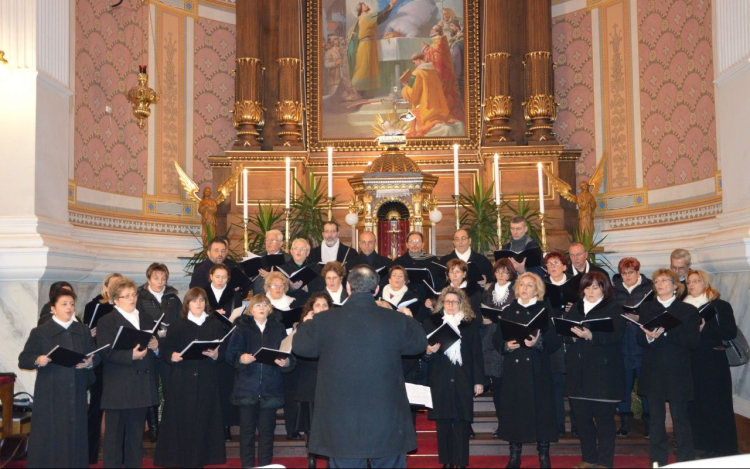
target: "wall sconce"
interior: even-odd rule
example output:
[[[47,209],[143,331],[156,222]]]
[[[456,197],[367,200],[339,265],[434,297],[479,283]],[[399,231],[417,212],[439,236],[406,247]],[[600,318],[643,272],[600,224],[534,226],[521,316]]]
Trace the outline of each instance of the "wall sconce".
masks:
[[[159,95],[147,85],[148,82],[147,65],[139,65],[138,85],[128,91],[127,96],[128,101],[133,105],[133,114],[138,121],[138,126],[142,131],[146,126],[146,120],[150,116],[151,112],[150,106],[159,102]]]
[[[1,81],[9,77],[10,73],[10,66],[8,62],[4,57],[5,53],[4,51],[0,50],[0,81]]]

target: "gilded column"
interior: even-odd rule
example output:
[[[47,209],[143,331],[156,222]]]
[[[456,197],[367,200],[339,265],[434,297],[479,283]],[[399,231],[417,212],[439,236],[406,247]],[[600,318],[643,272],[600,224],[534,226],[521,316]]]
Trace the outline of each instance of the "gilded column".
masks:
[[[237,131],[237,139],[232,150],[246,150],[260,147],[260,135],[259,128],[264,117],[262,93],[262,65],[260,59],[251,57],[242,57],[236,59],[235,80],[235,99],[233,123]]]
[[[276,113],[280,129],[278,135],[284,146],[291,147],[301,146],[301,132],[304,106],[302,102],[301,91],[301,60],[297,58],[281,58],[277,60],[278,66],[279,99],[276,105]]]
[[[556,118],[556,104],[554,98],[554,66],[552,60],[551,15],[551,0],[527,0],[526,4],[527,20],[527,40],[528,52],[525,56],[524,65],[524,86],[525,90],[524,115],[528,129],[527,133],[529,143],[538,144],[557,144],[557,139],[553,132],[553,124]]]
[[[510,19],[509,0],[485,0],[485,16],[487,20],[486,31],[482,31],[486,36],[484,55],[484,101],[485,145],[512,145],[516,143],[510,135],[511,131],[510,120],[512,116],[513,102],[510,87],[510,61],[511,55],[510,32]]]

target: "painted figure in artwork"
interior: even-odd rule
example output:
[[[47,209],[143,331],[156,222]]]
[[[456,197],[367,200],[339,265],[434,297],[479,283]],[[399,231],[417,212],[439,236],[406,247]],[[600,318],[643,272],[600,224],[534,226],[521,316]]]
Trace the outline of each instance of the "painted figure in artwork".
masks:
[[[426,60],[425,55],[421,53],[413,54],[412,63],[416,67],[413,72],[405,74],[402,78],[403,89],[402,94],[413,106],[412,112],[417,117],[412,122],[412,127],[406,136],[417,137],[424,136],[437,125],[443,123],[456,122],[452,117],[439,75],[434,65]],[[409,82],[414,78],[413,85]]]

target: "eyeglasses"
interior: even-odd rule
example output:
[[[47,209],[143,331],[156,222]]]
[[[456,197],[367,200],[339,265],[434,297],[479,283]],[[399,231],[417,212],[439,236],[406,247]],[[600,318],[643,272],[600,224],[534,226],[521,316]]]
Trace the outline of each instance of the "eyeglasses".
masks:
[[[292,251],[299,252],[305,252],[309,250],[309,248],[305,247],[296,247],[292,248]]]
[[[672,283],[672,280],[667,278],[659,278],[653,281],[657,284],[668,283]]]
[[[257,308],[260,307],[264,309],[271,307],[269,303],[258,303],[254,305],[253,308]]]
[[[546,264],[549,267],[554,267],[561,266],[562,264],[561,262],[557,261],[555,262],[550,262]]]
[[[689,284],[699,284],[704,282],[700,279],[693,279],[686,282]]]
[[[676,266],[671,266],[671,269],[675,271],[685,271],[689,270],[689,267],[687,266],[682,267]]]
[[[119,299],[135,299],[139,296],[138,295],[137,293],[130,293],[132,294],[124,295],[120,296]]]
[[[282,284],[273,284],[269,287],[272,289],[276,290],[280,290],[284,288],[284,285]]]
[[[470,238],[466,237],[462,237],[460,238],[456,237],[455,239],[454,237],[454,241],[458,242],[462,241],[466,241]]]
[[[446,300],[445,302],[444,300],[444,305],[451,306],[455,306],[460,305],[460,301],[456,300]]]
[[[332,234],[337,234],[338,232],[339,231],[326,230],[322,232],[327,235]]]
[[[629,271],[625,271],[621,272],[621,275],[625,275],[629,276],[634,274],[637,272],[634,270],[627,270]]]
[[[413,240],[409,240],[408,243],[410,244],[414,244],[414,245],[422,243],[423,241],[419,239],[415,239]]]

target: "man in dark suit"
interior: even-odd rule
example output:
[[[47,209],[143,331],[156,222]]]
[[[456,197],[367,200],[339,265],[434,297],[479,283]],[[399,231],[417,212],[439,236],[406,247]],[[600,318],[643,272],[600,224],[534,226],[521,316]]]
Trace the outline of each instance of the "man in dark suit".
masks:
[[[209,243],[207,251],[207,259],[195,266],[191,279],[190,288],[200,287],[207,291],[210,287],[209,273],[212,267],[218,264],[225,264],[230,270],[231,279],[228,287],[241,293],[242,298],[245,298],[252,287],[250,280],[236,262],[227,257],[229,242],[225,237],[216,237]]]
[[[355,265],[365,264],[371,266],[381,275],[381,279],[388,279],[388,270],[393,264],[392,260],[377,253],[375,249],[376,245],[376,238],[373,232],[364,232],[359,237],[359,242],[360,252],[355,262]],[[387,282],[385,281],[381,281],[381,286]]]
[[[416,434],[412,420],[401,364],[401,357],[417,355],[425,351],[427,346],[426,336],[420,324],[405,314],[377,307],[374,296],[378,291],[379,275],[368,265],[359,265],[350,270],[347,286],[350,297],[343,307],[317,314],[314,320],[300,323],[293,344],[293,353],[308,358],[320,357],[315,402],[315,413],[309,446],[309,452],[330,457],[330,467],[366,468],[368,458],[372,468],[406,467],[406,453],[416,448]]]
[[[494,281],[493,266],[487,257],[476,252],[471,249],[472,242],[471,238],[466,230],[461,229],[455,232],[453,244],[455,249],[452,253],[439,259],[441,264],[446,265],[450,260],[457,259],[463,260],[469,264],[469,280],[477,283],[482,287],[489,281]]]
[[[263,257],[283,254],[285,262],[290,262],[293,260],[291,255],[283,252],[284,234],[279,230],[274,229],[266,232],[265,244],[266,250],[258,255]],[[264,288],[265,279],[273,268],[264,264],[264,268],[260,269],[259,276],[253,281],[253,294],[260,294],[265,293]]]
[[[319,246],[313,249],[310,255],[310,261],[315,264],[326,263],[333,261],[338,261],[348,269],[355,264],[357,255],[355,250],[350,247],[343,244],[339,238],[339,225],[335,222],[329,221],[324,224],[323,239],[323,243]]]
[[[608,273],[603,269],[588,262],[589,253],[584,245],[579,242],[573,242],[569,248],[569,256],[571,260],[571,264],[568,265],[568,271],[574,276],[581,274],[582,277],[592,271],[601,273],[610,278]]]

